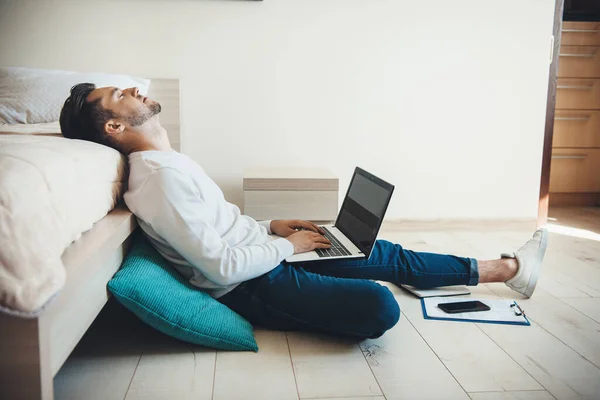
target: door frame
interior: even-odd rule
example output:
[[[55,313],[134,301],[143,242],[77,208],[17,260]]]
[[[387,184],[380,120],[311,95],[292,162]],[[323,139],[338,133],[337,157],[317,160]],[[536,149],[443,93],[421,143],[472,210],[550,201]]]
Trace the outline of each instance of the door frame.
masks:
[[[564,4],[565,0],[555,0],[555,5],[553,29],[553,45],[551,63],[549,69],[549,74],[546,115],[544,137],[540,188],[539,197],[538,208],[537,227],[546,225],[548,216],[549,200],[550,173],[555,111],[557,81],[558,63],[560,48],[562,24]]]

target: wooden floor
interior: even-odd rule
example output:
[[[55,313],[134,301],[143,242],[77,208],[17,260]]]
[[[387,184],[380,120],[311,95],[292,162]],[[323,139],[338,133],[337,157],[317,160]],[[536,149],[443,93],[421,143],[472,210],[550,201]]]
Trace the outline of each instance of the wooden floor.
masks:
[[[530,327],[434,321],[424,321],[418,300],[390,285],[402,309],[402,317],[397,326],[378,339],[356,343],[314,335],[256,330],[260,353],[215,351],[172,340],[148,328],[113,301],[108,304],[55,378],[56,399],[112,400],[157,399],[274,400],[297,399],[470,399],[480,400],[513,399],[600,399],[600,209],[551,209],[551,238],[539,285],[532,299],[525,300],[501,284],[488,284],[473,288],[473,297],[518,299],[533,323]],[[418,251],[451,253],[485,259],[497,258],[501,252],[516,250],[532,233],[507,225],[500,230],[461,228],[406,231],[396,225],[382,232],[381,237]]]

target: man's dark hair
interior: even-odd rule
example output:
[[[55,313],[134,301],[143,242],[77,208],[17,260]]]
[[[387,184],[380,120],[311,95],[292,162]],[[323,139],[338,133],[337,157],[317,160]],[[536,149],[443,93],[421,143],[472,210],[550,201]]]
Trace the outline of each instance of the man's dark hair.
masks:
[[[86,97],[97,87],[91,83],[81,83],[72,87],[70,91],[70,95],[66,100],[61,111],[60,118],[61,131],[66,138],[86,140],[94,142],[114,148],[117,148],[113,142],[105,132],[105,125],[108,120],[119,117],[115,113],[110,110],[104,109],[100,104],[100,99],[93,102],[88,102]]]

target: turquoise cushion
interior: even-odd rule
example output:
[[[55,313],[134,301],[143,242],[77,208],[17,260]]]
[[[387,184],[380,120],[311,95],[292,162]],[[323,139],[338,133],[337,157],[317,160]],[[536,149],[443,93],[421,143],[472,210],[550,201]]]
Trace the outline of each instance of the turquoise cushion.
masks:
[[[109,282],[107,286],[117,299],[121,303],[143,321],[154,328],[168,335],[187,342],[224,350],[258,350],[251,324],[233,311],[186,281],[149,243],[139,232],[134,238],[132,246],[125,259],[121,268]]]

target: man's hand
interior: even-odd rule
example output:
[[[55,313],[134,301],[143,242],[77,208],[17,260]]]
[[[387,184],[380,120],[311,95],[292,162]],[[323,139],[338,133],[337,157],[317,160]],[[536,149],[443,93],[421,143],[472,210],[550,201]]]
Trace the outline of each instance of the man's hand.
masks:
[[[272,232],[277,235],[283,237],[287,237],[297,232],[298,229],[307,230],[323,235],[325,234],[324,230],[313,223],[308,221],[296,220],[272,220],[270,227]]]
[[[294,248],[294,254],[302,253],[314,250],[320,248],[330,248],[331,244],[329,240],[320,234],[312,231],[301,231],[294,233],[287,237],[287,240],[293,244]]]

